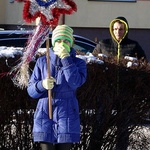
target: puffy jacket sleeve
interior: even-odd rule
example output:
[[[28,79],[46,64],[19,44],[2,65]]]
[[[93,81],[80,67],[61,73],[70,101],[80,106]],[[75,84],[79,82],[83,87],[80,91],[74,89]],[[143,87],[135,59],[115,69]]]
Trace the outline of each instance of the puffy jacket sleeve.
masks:
[[[42,71],[39,66],[44,63],[42,61],[42,59],[38,59],[36,63],[30,79],[28,85],[27,91],[30,97],[34,98],[38,98],[44,96],[47,92],[45,91],[48,91],[44,89],[42,85],[42,73],[41,73]]]
[[[67,57],[61,60],[63,67],[63,72],[65,76],[66,81],[67,81],[69,86],[73,89],[75,89],[79,87],[86,81],[87,73],[87,69],[85,61],[79,58],[74,57],[76,58],[73,59],[72,57]]]

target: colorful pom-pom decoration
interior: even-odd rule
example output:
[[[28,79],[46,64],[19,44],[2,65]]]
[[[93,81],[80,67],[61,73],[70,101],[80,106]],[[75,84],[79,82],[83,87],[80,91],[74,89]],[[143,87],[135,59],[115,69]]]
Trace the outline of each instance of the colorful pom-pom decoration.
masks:
[[[23,18],[27,23],[31,23],[36,20],[35,19],[39,17],[41,19],[42,23],[42,24],[53,25],[57,25],[61,14],[72,14],[72,13],[77,11],[77,7],[75,3],[71,0],[46,0],[48,1],[40,0],[27,0],[25,1],[24,2],[23,14]]]

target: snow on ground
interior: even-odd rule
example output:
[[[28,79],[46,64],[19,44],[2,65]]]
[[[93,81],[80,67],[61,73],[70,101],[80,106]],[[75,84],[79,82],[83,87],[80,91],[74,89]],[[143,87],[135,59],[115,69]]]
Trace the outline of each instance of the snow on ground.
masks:
[[[9,58],[9,57],[13,58],[17,55],[22,55],[23,49],[22,47],[12,47],[0,46],[0,58],[5,57]]]
[[[132,145],[130,144],[127,149],[128,150],[150,150],[150,125],[138,125],[140,126],[135,126],[135,127],[132,132],[132,133],[129,138],[130,138]],[[111,133],[113,132],[111,131],[116,131],[117,129],[117,127],[114,127],[113,125],[113,127],[109,129],[105,135],[106,136]],[[116,150],[115,146],[115,144],[113,149],[112,147],[112,150]],[[103,148],[103,145],[101,149],[101,150],[105,150],[105,148]],[[108,144],[109,146],[109,143]]]
[[[131,145],[127,148],[129,149],[127,150],[141,150],[141,149],[142,148],[140,148],[144,141],[145,143],[146,141],[147,145],[145,144],[146,145],[145,149],[142,149],[142,150],[148,150],[148,149],[150,150],[150,125],[147,125],[143,126],[135,127],[135,129],[136,127],[135,132],[134,132],[129,136],[131,137],[133,141],[136,141],[134,142],[139,144]]]

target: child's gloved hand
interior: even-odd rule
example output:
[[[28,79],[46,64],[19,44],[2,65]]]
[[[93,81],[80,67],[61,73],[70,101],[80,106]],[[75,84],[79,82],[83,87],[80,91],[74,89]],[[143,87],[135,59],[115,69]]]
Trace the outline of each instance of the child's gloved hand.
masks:
[[[69,51],[70,53],[70,48],[66,43],[62,42],[62,43],[55,45],[55,47],[53,49],[55,54],[59,56],[57,57],[60,57],[62,59],[68,56],[70,56]]]
[[[53,88],[54,86],[55,79],[52,77],[48,78],[47,78],[42,81],[42,84],[45,89],[49,90]]]

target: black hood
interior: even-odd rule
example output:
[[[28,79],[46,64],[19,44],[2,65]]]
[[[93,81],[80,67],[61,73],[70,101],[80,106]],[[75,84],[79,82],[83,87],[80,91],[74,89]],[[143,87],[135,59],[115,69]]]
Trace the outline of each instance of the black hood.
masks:
[[[129,30],[129,25],[127,19],[124,17],[120,16],[115,19],[117,19],[121,20],[127,23],[128,27]]]

